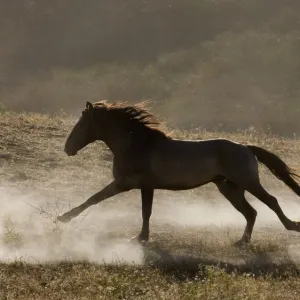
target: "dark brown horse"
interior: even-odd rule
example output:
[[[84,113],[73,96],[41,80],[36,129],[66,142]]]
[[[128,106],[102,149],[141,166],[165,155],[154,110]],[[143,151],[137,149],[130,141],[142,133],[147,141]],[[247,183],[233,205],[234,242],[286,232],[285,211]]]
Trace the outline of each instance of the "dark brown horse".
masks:
[[[192,189],[211,182],[215,183],[219,190],[245,218],[247,223],[243,236],[237,243],[250,243],[251,236],[257,213],[255,209],[246,201],[244,194],[248,191],[264,203],[275,212],[282,223],[287,230],[300,231],[300,223],[292,221],[284,214],[275,197],[269,194],[260,184],[257,159],[268,167],[274,175],[282,181],[300,196],[300,187],[294,178],[299,177],[276,155],[259,147],[250,145],[244,145],[224,139],[201,140],[195,141],[173,139],[158,128],[159,124],[152,115],[141,105],[129,106],[122,104],[108,104],[104,101],[93,104],[87,102],[85,110],[70,134],[65,145],[65,151],[68,156],[76,155],[78,151],[96,140],[103,141],[110,149],[114,155],[113,168],[113,174],[114,180],[99,192],[92,196],[85,202],[57,218],[62,222],[68,222],[89,207],[120,193],[135,189],[141,189],[143,223],[141,233],[132,240],[146,242],[149,238],[149,224],[152,208],[154,189],[181,190]]]

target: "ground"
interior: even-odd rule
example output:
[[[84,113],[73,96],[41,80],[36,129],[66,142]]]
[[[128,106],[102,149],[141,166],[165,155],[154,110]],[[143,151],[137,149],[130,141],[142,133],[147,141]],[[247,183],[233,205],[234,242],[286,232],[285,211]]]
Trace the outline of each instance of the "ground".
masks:
[[[90,209],[67,224],[57,223],[56,216],[80,203],[111,180],[111,153],[99,142],[89,146],[74,157],[68,157],[63,153],[64,142],[75,120],[65,115],[50,116],[35,114],[2,113],[0,117],[0,295],[1,299],[298,299],[300,295],[298,264],[300,260],[300,234],[286,231],[273,212],[250,195],[246,196],[259,213],[251,245],[243,248],[232,247],[233,242],[241,237],[245,224],[243,217],[221,196],[213,185],[208,185],[195,190],[180,192],[156,191],[151,223],[151,239],[145,247],[129,244],[128,240],[139,232],[141,225],[140,194],[136,191],[117,196]],[[197,138],[225,137],[237,141],[257,144],[274,152],[296,169],[300,156],[299,152],[300,140],[275,137],[253,130],[229,134],[199,130],[191,132],[180,132],[175,130],[172,134],[177,137]],[[300,219],[300,201],[284,184],[279,181],[263,166],[260,171],[262,183],[278,200],[286,214],[292,219]]]

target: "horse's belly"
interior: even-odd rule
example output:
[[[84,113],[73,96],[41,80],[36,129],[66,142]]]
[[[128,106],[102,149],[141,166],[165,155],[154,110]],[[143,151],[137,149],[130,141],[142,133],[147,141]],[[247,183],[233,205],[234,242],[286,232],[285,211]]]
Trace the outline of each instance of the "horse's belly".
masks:
[[[161,162],[159,166],[158,164],[155,169],[155,175],[157,183],[164,185],[169,188],[181,189],[190,188],[196,187],[209,182],[213,180],[219,173],[219,169],[217,163],[215,159],[207,159],[204,161],[188,161],[182,160],[174,161],[166,160]]]

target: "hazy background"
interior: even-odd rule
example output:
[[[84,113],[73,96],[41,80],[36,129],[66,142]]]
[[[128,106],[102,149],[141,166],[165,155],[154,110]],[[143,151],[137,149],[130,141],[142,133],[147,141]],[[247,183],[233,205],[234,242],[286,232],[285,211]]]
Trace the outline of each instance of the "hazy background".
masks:
[[[132,0],[51,0],[26,0],[20,1],[0,0],[0,101],[7,109],[46,112],[52,113],[63,110],[69,113],[77,113],[83,106],[86,100],[95,101],[100,99],[136,101],[151,99],[156,102],[154,110],[171,123],[182,128],[201,126],[209,129],[236,130],[254,127],[289,136],[300,134],[300,31],[300,0],[154,0],[150,1]]]

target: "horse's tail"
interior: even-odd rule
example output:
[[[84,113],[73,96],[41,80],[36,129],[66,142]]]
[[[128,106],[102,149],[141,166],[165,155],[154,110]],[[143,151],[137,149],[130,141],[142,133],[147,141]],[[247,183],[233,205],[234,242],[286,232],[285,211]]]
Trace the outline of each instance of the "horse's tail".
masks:
[[[282,181],[289,187],[299,196],[300,196],[300,187],[296,180],[300,180],[300,175],[295,173],[295,171],[286,165],[286,163],[273,153],[259,147],[251,145],[246,146],[250,149],[260,162],[267,166],[270,170],[276,177]]]

